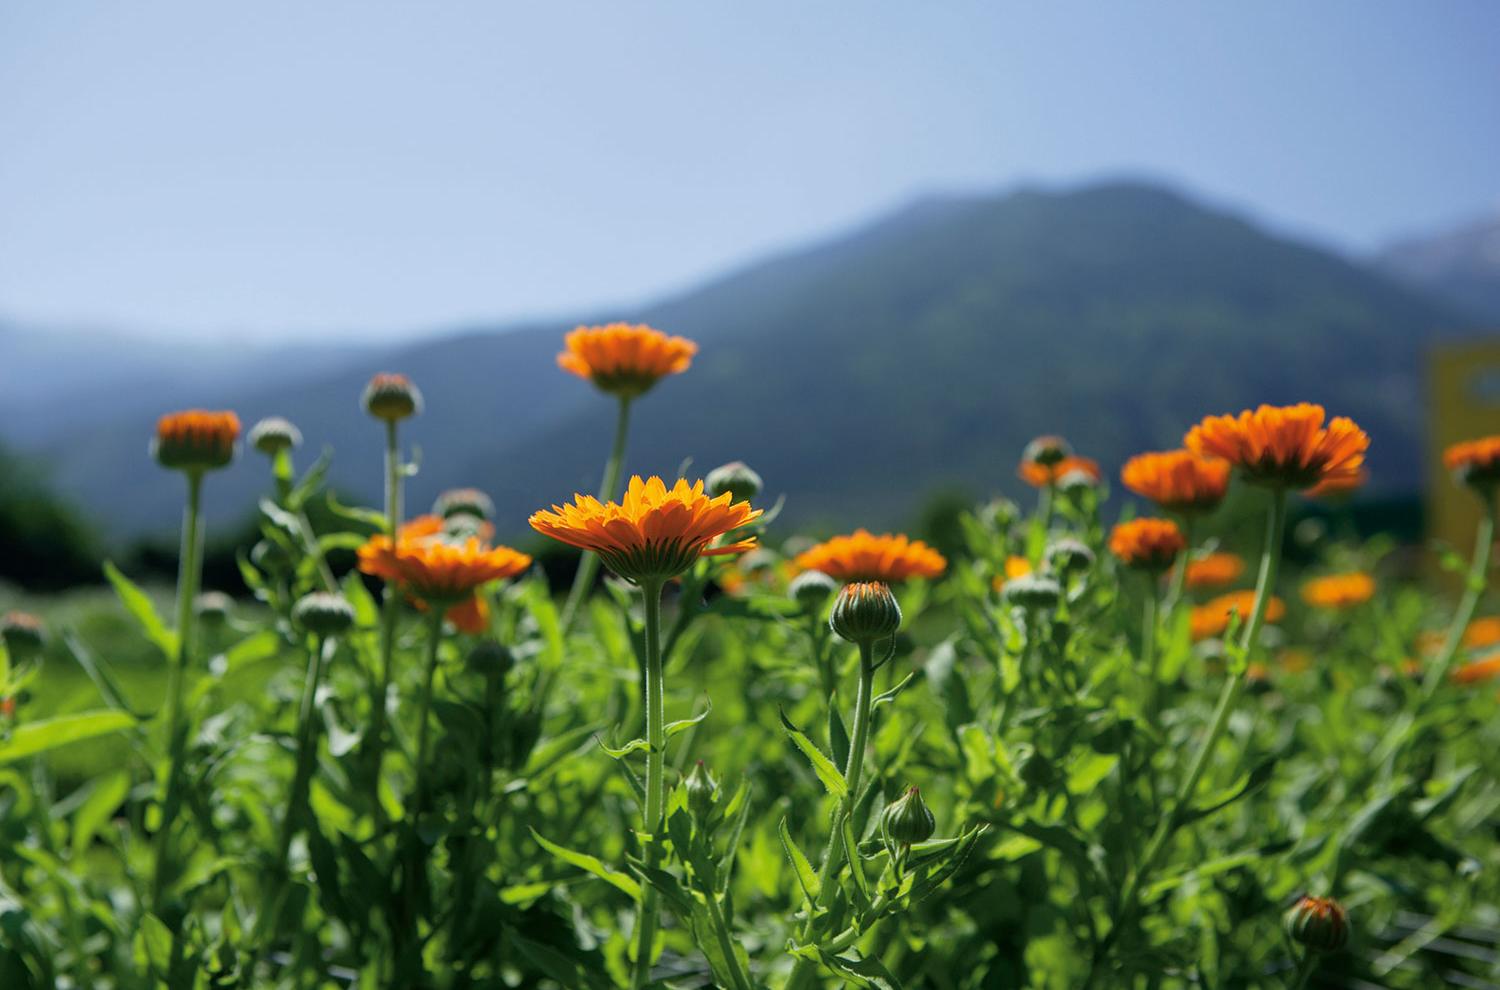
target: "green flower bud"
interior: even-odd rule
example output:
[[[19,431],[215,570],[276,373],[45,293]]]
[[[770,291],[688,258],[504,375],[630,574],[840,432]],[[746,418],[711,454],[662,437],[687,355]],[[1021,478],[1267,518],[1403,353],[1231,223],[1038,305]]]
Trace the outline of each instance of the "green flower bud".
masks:
[[[405,375],[392,373],[379,373],[372,377],[363,392],[361,400],[364,409],[372,416],[390,423],[394,423],[421,412],[423,403],[420,391]]]
[[[900,797],[886,806],[882,811],[879,822],[882,836],[887,844],[907,846],[928,840],[934,833],[936,826],[935,817],[923,800],[917,787],[912,786]]]
[[[233,609],[233,599],[227,594],[217,591],[208,591],[199,594],[194,600],[194,612],[205,626],[222,626],[229,618]]]
[[[514,656],[508,648],[496,641],[487,639],[478,642],[467,654],[466,663],[469,669],[488,678],[503,678],[514,665]]]
[[[355,620],[355,609],[342,595],[323,592],[315,592],[304,596],[295,603],[292,609],[292,619],[296,625],[320,637],[339,635],[351,628]]]
[[[17,662],[25,662],[37,656],[44,647],[45,640],[42,621],[32,614],[13,610],[0,619],[0,636],[11,659]]]
[[[488,521],[494,518],[495,508],[493,501],[484,492],[474,488],[460,488],[448,490],[440,494],[434,502],[433,513],[445,519],[462,514],[475,517],[482,521]]]
[[[684,785],[688,809],[695,819],[701,822],[706,820],[711,813],[716,800],[718,786],[707,770],[703,761],[699,760],[684,781]]]
[[[1350,933],[1346,909],[1336,899],[1303,894],[1284,915],[1283,924],[1288,937],[1312,951],[1323,953],[1337,952],[1347,944]]]
[[[762,491],[763,485],[761,476],[742,461],[733,461],[710,471],[704,480],[706,493],[711,497],[717,497],[725,493],[730,493],[734,502],[749,501]]]
[[[991,532],[1003,532],[1008,530],[1017,520],[1020,516],[1020,509],[1013,501],[1003,498],[996,498],[980,507],[977,513],[978,518]]]
[[[1076,501],[1098,490],[1100,483],[1098,479],[1086,471],[1075,469],[1066,472],[1058,479],[1057,484],[1058,491],[1065,497],[1071,500]]]
[[[1010,604],[1028,610],[1043,610],[1055,608],[1061,597],[1061,588],[1058,582],[1053,578],[1034,575],[1026,575],[1007,582],[1002,589],[1002,598]]]
[[[842,638],[857,644],[870,643],[894,635],[901,625],[902,617],[899,605],[889,586],[882,582],[858,582],[845,585],[840,591],[830,617],[830,628]]]
[[[1072,447],[1063,437],[1052,435],[1044,435],[1034,439],[1027,444],[1023,452],[1023,460],[1032,463],[1046,467],[1053,466],[1072,454]]]
[[[827,600],[839,590],[838,582],[826,573],[815,570],[807,570],[796,576],[789,585],[788,596],[807,612],[812,612],[822,607]]]
[[[282,451],[296,448],[301,445],[303,437],[297,427],[285,418],[273,416],[261,419],[253,426],[248,435],[249,444],[262,454],[273,457]]]
[[[1086,570],[1095,563],[1095,555],[1089,547],[1079,540],[1072,538],[1063,538],[1056,541],[1047,548],[1045,558],[1054,570],[1063,574]]]

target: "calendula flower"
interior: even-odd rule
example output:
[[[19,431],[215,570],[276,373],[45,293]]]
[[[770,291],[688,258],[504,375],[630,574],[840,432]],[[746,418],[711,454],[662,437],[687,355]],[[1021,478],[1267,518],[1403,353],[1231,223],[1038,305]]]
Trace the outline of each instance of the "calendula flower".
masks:
[[[1451,445],[1444,450],[1443,457],[1444,465],[1460,483],[1480,488],[1493,487],[1500,479],[1500,435],[1493,435]]]
[[[1183,514],[1193,514],[1211,511],[1219,505],[1227,492],[1231,467],[1227,461],[1214,457],[1205,457],[1188,450],[1141,453],[1129,459],[1121,470],[1121,479],[1127,489],[1154,502],[1163,510]]]
[[[1156,518],[1140,518],[1118,524],[1114,527],[1109,540],[1110,551],[1127,566],[1146,571],[1163,571],[1170,567],[1178,555],[1186,549],[1186,541],[1177,524],[1171,520]]]
[[[1334,610],[1351,608],[1369,601],[1375,594],[1375,580],[1363,571],[1324,576],[1308,580],[1302,585],[1301,595],[1305,603],[1313,607]]]
[[[1457,668],[1451,676],[1456,683],[1465,684],[1471,684],[1485,682],[1500,677],[1500,653],[1486,658],[1466,663]]]
[[[1500,645],[1500,617],[1490,616],[1473,620],[1465,629],[1462,639],[1462,646],[1469,650],[1483,649],[1491,646]]]
[[[992,588],[997,593],[1002,591],[1007,582],[1033,574],[1033,568],[1029,559],[1021,556],[1012,555],[1007,557],[1004,566],[1004,573],[995,576],[992,580]]]
[[[852,534],[834,537],[803,552],[795,558],[795,565],[802,569],[819,570],[843,582],[874,581],[894,583],[913,578],[936,578],[946,570],[946,558],[925,543],[900,534],[873,534],[861,528]]]
[[[1049,464],[1023,459],[1018,468],[1018,474],[1021,479],[1034,487],[1040,488],[1057,483],[1070,474],[1078,473],[1096,482],[1102,479],[1102,474],[1098,463],[1090,458],[1071,455]]]
[[[423,402],[421,392],[405,374],[384,372],[375,374],[368,382],[361,396],[361,404],[370,416],[390,423],[394,423],[422,412]]]
[[[1237,580],[1245,570],[1245,561],[1236,554],[1224,552],[1216,552],[1188,561],[1185,577],[1186,587],[1195,590],[1200,590],[1227,586]]]
[[[1346,497],[1361,488],[1367,483],[1369,476],[1368,471],[1361,469],[1351,475],[1327,478],[1303,492],[1306,497],[1337,500]]]
[[[1284,929],[1289,937],[1314,952],[1337,952],[1348,943],[1350,929],[1345,907],[1333,898],[1303,894],[1287,911],[1283,920]]]
[[[446,609],[445,619],[460,631],[472,635],[482,634],[489,626],[490,614],[489,606],[485,597],[475,594]]]
[[[557,356],[558,365],[565,370],[593,382],[601,390],[625,398],[633,398],[647,392],[661,377],[686,371],[698,349],[693,341],[677,336],[670,336],[648,326],[615,323],[603,326],[579,327],[565,336],[565,350]]]
[[[1035,438],[1027,444],[1023,451],[1022,461],[1043,466],[1055,465],[1073,454],[1072,446],[1063,437],[1055,435],[1044,435]]]
[[[538,532],[572,546],[596,553],[616,574],[634,581],[663,581],[684,572],[701,557],[739,553],[755,548],[756,540],[748,539],[724,546],[711,545],[721,536],[749,524],[763,513],[745,502],[734,502],[728,493],[709,499],[700,480],[693,483],[680,479],[669,489],[658,476],[643,480],[637,475],[632,478],[620,503],[601,503],[591,496],[575,495],[575,503],[533,513],[528,522]]]
[[[233,458],[241,423],[233,412],[221,411],[189,410],[162,416],[158,421],[151,447],[152,456],[164,467],[191,473],[199,473],[227,466]]]
[[[358,551],[358,567],[363,572],[395,584],[422,604],[455,605],[470,597],[478,588],[492,581],[516,576],[530,566],[532,558],[506,546],[488,547],[477,536],[454,542],[445,539],[441,521],[433,517],[420,517],[401,527],[394,542],[384,534],[373,535]]]
[[[1229,626],[1232,616],[1237,614],[1242,621],[1247,621],[1254,606],[1255,593],[1249,589],[1227,593],[1191,610],[1190,617],[1190,637],[1195,641],[1222,636]],[[1265,622],[1274,623],[1285,617],[1285,603],[1273,596],[1266,604]]]
[[[1286,407],[1261,406],[1234,416],[1210,416],[1192,428],[1184,439],[1187,448],[1202,455],[1222,458],[1237,467],[1247,480],[1256,484],[1302,490],[1329,479],[1346,479],[1356,476],[1362,467],[1370,439],[1350,418],[1336,417],[1323,426],[1326,414],[1323,406],[1303,403]]]

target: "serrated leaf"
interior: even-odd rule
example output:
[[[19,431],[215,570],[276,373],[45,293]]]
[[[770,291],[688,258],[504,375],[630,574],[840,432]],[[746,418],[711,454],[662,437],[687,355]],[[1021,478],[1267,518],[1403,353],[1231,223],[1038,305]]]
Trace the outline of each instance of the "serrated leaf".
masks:
[[[25,724],[14,730],[8,739],[0,743],[0,766],[72,743],[132,728],[137,724],[136,719],[124,712],[110,710],[67,715]]]
[[[783,848],[790,861],[811,910],[816,904],[821,893],[821,884],[816,872],[807,858],[790,834],[785,816],[778,823],[778,831]]]
[[[641,896],[641,889],[638,882],[626,874],[612,869],[594,856],[565,848],[546,839],[533,829],[529,829],[534,839],[545,849],[561,860],[578,867],[611,884],[634,900],[639,900]]]
[[[111,561],[106,561],[103,566],[104,572],[121,603],[136,621],[147,638],[169,659],[175,658],[178,650],[178,635],[168,628],[156,610],[149,596],[124,574]]]
[[[848,793],[847,784],[843,775],[827,756],[799,729],[787,719],[784,711],[779,711],[780,721],[796,747],[803,752],[810,762],[815,773],[830,794],[838,799],[843,799]]]
[[[668,739],[701,723],[712,712],[712,704],[710,699],[705,699],[707,704],[705,710],[696,716],[667,723],[664,728],[666,738]]]

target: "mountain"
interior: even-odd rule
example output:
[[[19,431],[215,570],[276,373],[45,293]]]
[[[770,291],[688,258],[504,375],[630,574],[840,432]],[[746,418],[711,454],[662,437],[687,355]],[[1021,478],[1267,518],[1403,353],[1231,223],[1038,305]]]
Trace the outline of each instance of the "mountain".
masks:
[[[1437,234],[1400,241],[1379,252],[1374,260],[1376,266],[1386,273],[1493,324],[1500,323],[1500,214]]]
[[[1179,445],[1184,428],[1202,415],[1266,402],[1317,401],[1356,418],[1374,437],[1374,483],[1388,490],[1416,491],[1421,481],[1423,408],[1419,369],[1429,342],[1470,329],[1475,321],[1373,270],[1152,185],[1111,182],[1073,190],[930,198],[841,236],[752,265],[679,297],[610,317],[640,320],[699,341],[701,352],[690,372],[665,381],[637,407],[628,464],[632,471],[670,473],[689,457],[697,474],[725,460],[744,458],[766,478],[770,495],[787,494],[787,520],[844,526],[897,524],[936,486],[1015,492],[1014,465],[1021,446],[1035,433],[1060,432],[1112,470],[1133,451]],[[246,421],[275,412],[299,422],[313,452],[327,441],[336,447],[334,481],[355,496],[378,500],[381,432],[356,406],[361,384],[373,370],[405,370],[423,387],[428,407],[406,433],[422,455],[410,502],[420,508],[445,486],[476,484],[496,497],[502,533],[517,535],[528,511],[594,487],[612,430],[612,403],[553,365],[565,322],[496,331],[482,329],[400,349],[363,354],[334,371],[289,382],[282,373],[262,374],[254,386],[199,391],[196,402],[236,408]],[[143,453],[152,417],[134,413],[94,423],[47,444],[55,480],[121,530],[170,527],[177,518],[180,482],[149,465]],[[264,466],[252,453],[210,485],[210,508],[222,516],[244,509],[264,483]]]

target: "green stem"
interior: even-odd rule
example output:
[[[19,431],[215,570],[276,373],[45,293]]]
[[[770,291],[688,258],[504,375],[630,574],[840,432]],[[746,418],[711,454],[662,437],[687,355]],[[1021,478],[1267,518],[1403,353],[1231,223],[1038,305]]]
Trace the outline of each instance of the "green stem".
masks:
[[[601,502],[614,500],[619,484],[628,434],[631,399],[627,397],[620,397],[614,438],[609,457],[606,463],[598,497]],[[574,580],[560,617],[561,630],[566,635],[579,608],[591,589],[599,566],[599,559],[596,554],[585,552],[581,556]]]
[[[1476,542],[1466,582],[1465,592],[1451,623],[1443,648],[1436,662],[1430,666],[1424,678],[1416,709],[1417,714],[1428,704],[1448,678],[1459,653],[1465,631],[1472,620],[1486,588],[1495,535],[1495,520],[1497,508],[1496,492],[1492,489],[1484,493],[1484,510],[1476,532]]]
[[[286,870],[291,842],[296,830],[297,821],[307,802],[307,795],[316,749],[316,737],[314,729],[314,709],[316,694],[321,681],[326,638],[319,636],[309,657],[299,709],[295,771],[282,824],[278,853],[276,876],[280,877]]]
[[[645,859],[648,866],[654,868],[659,860],[664,802],[665,721],[663,671],[661,651],[661,605],[663,583],[659,580],[641,582],[645,613],[645,643],[646,663],[644,691],[648,752],[643,830],[646,836]],[[641,901],[636,926],[637,948],[632,985],[639,990],[650,982],[650,972],[658,921],[658,897],[654,886],[646,882],[642,887]]]
[[[380,664],[378,689],[372,701],[373,724],[371,728],[372,808],[378,818],[381,814],[380,784],[382,778],[387,725],[387,707],[393,672],[393,659],[399,604],[398,591],[393,582],[387,584],[384,590],[381,623]],[[385,506],[386,536],[395,543],[401,519],[402,471],[396,421],[388,420],[386,424],[385,475]]]
[[[1166,612],[1168,620],[1175,618],[1176,612],[1183,598],[1188,568],[1192,558],[1194,547],[1194,533],[1193,516],[1187,515],[1182,518],[1181,528],[1184,536],[1185,547],[1172,574],[1166,602]]]
[[[725,959],[733,985],[733,990],[753,990],[752,983],[742,967],[726,922],[716,892],[706,883],[701,885],[720,952]]]
[[[1238,669],[1231,672],[1222,689],[1207,733],[1196,751],[1187,776],[1182,780],[1173,797],[1170,812],[1163,816],[1122,893],[1114,922],[1095,956],[1095,973],[1123,928],[1133,920],[1139,897],[1170,840],[1188,810],[1217,743],[1227,728],[1231,712],[1245,684],[1245,669],[1258,640],[1275,584],[1285,526],[1287,495],[1285,489],[1277,488],[1273,492],[1251,616],[1244,628],[1238,659]]]
[[[830,907],[839,886],[835,879],[844,864],[845,849],[842,839],[842,822],[854,812],[868,741],[875,669],[872,642],[859,643],[860,669],[850,747],[844,775],[847,788],[821,861],[822,889],[815,910],[809,913],[798,941],[805,945],[812,937],[818,914]],[[806,990],[815,972],[815,963],[799,957],[786,984],[786,990]]]
[[[419,704],[418,741],[414,765],[415,771],[414,801],[409,811],[413,820],[424,811],[427,797],[427,784],[430,712],[441,637],[445,605],[435,602],[429,602],[429,633],[423,686]]]
[[[1160,678],[1160,661],[1157,646],[1157,627],[1158,607],[1156,574],[1147,574],[1147,589],[1142,632],[1142,666],[1149,678],[1147,718],[1150,723],[1155,724],[1160,708],[1161,683]]]
[[[177,587],[177,648],[175,656],[169,659],[166,695],[166,724],[168,736],[169,766],[161,807],[162,815],[155,838],[155,859],[151,892],[151,910],[159,916],[171,863],[169,837],[179,789],[188,732],[184,710],[185,674],[192,655],[194,615],[193,607],[201,578],[202,531],[201,508],[202,472],[192,471],[187,474],[188,494],[182,530]]]
[[[1292,981],[1289,985],[1289,990],[1303,990],[1317,968],[1319,960],[1318,956],[1310,951],[1304,951],[1293,977]]]

